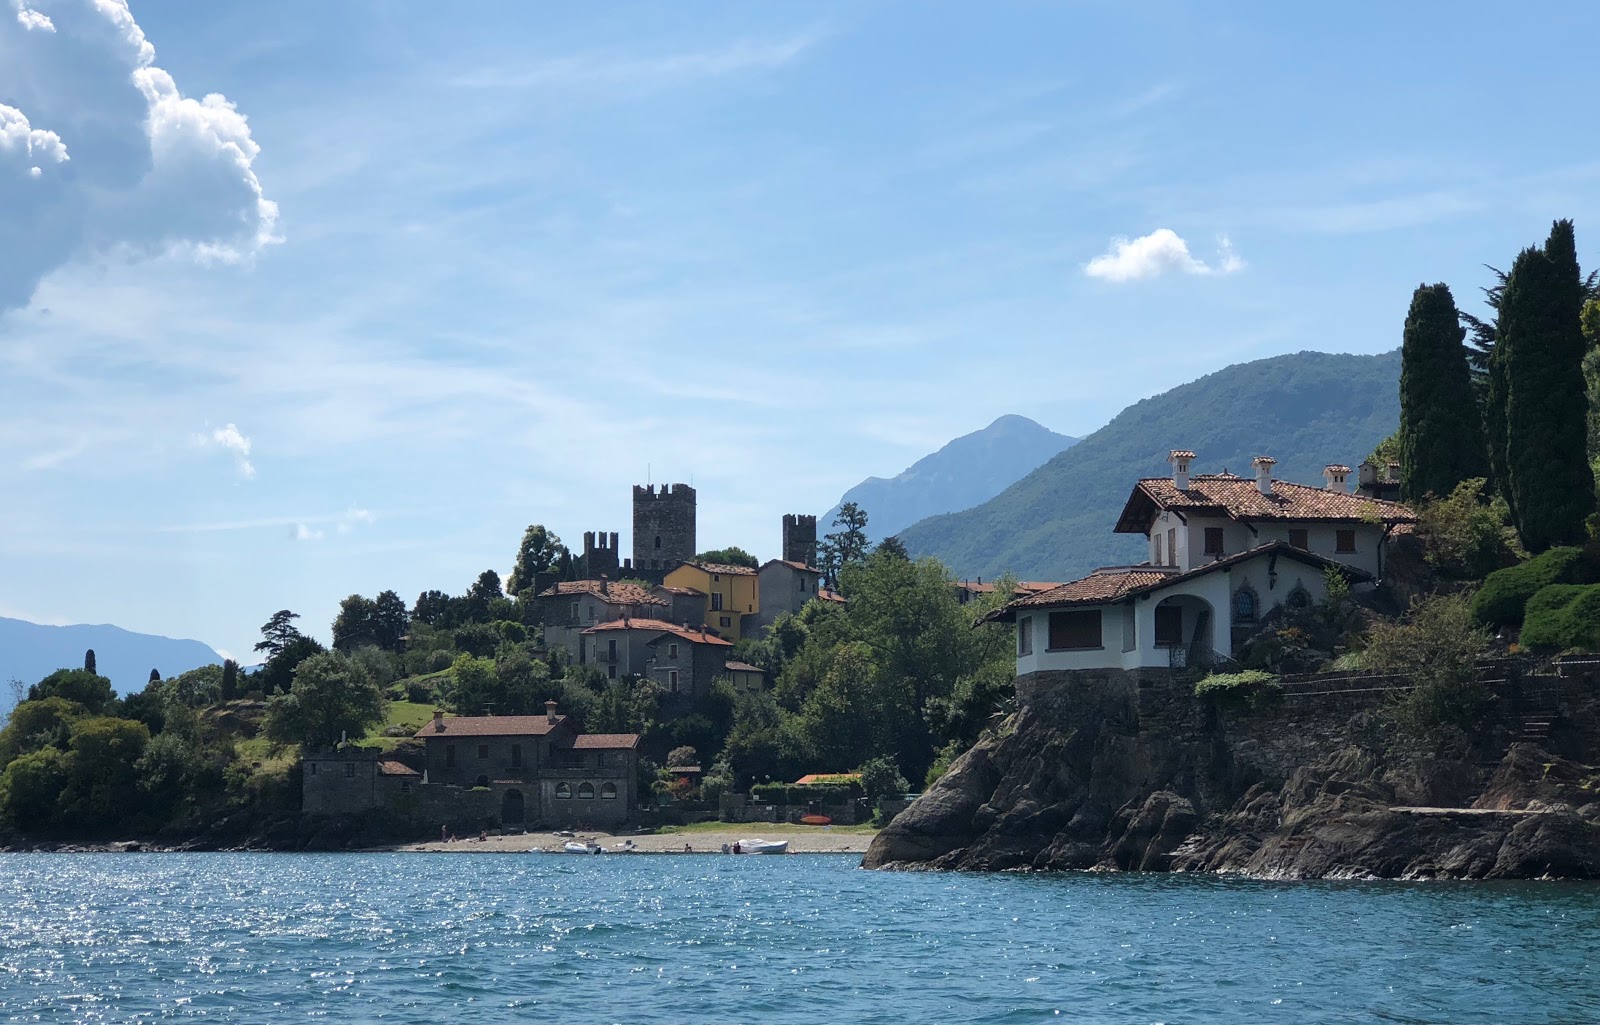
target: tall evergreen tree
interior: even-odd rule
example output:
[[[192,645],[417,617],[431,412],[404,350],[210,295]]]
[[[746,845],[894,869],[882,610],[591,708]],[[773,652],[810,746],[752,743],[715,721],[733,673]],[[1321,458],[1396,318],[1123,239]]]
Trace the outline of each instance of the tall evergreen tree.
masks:
[[[96,655],[92,648],[86,650],[84,662],[84,670],[89,673],[93,674],[97,674],[96,661]]]
[[[1459,314],[1469,330],[1468,359],[1473,371],[1474,393],[1480,406],[1487,458],[1489,487],[1492,491],[1500,494],[1507,502],[1513,523],[1516,519],[1516,512],[1507,482],[1505,459],[1505,389],[1504,369],[1497,357],[1498,324],[1501,301],[1508,275],[1497,268],[1489,267],[1495,278],[1495,284],[1483,289],[1486,303],[1494,315],[1492,320],[1486,321],[1465,313]]]
[[[146,685],[161,683],[162,677],[158,669],[152,668]]]
[[[1586,535],[1585,520],[1594,509],[1594,479],[1586,455],[1586,398],[1581,366],[1584,350],[1580,318],[1586,289],[1578,264],[1571,221],[1556,221],[1544,249],[1525,249],[1512,267],[1501,301],[1496,358],[1504,369],[1507,481],[1517,515],[1517,525],[1525,547],[1536,553],[1561,544],[1580,543]]]
[[[1487,476],[1487,459],[1480,412],[1471,389],[1471,374],[1463,341],[1466,333],[1447,284],[1422,285],[1415,290],[1404,328],[1400,388],[1401,496],[1412,502],[1429,494],[1447,497],[1462,480]]]
[[[224,661],[220,689],[221,701],[231,701],[237,697],[238,687],[238,662],[229,659]]]

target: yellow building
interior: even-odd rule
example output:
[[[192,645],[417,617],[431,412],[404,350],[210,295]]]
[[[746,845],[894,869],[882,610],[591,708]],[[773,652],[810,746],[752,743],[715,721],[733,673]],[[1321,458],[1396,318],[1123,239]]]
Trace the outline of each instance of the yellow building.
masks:
[[[760,609],[757,570],[737,565],[685,562],[667,574],[663,582],[666,587],[690,588],[706,595],[706,625],[727,640],[738,641],[741,637],[741,621],[746,617],[753,619]]]

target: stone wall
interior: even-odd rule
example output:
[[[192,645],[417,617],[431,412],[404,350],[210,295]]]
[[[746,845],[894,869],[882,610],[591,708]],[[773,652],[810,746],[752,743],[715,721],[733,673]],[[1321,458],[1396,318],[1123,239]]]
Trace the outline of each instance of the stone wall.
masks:
[[[807,566],[815,566],[817,559],[817,519],[815,515],[801,514],[785,514],[782,519],[782,560],[800,563]]]
[[[649,573],[659,574],[693,558],[696,553],[696,491],[688,485],[679,483],[668,485],[633,486],[633,565],[635,574],[647,579],[655,579]]]

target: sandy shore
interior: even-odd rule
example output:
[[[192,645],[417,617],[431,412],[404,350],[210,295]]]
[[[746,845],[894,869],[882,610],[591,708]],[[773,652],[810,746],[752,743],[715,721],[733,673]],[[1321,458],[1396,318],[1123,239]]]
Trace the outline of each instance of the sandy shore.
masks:
[[[481,842],[477,837],[461,838],[453,843],[427,842],[402,845],[384,850],[430,853],[496,853],[540,851],[559,853],[563,844],[574,840],[597,843],[610,851],[630,840],[637,852],[659,854],[720,853],[722,845],[746,839],[788,840],[790,853],[863,853],[873,837],[873,833],[832,831],[824,827],[799,827],[791,825],[763,824],[730,825],[724,830],[644,835],[583,831],[571,837],[545,832],[492,836]]]

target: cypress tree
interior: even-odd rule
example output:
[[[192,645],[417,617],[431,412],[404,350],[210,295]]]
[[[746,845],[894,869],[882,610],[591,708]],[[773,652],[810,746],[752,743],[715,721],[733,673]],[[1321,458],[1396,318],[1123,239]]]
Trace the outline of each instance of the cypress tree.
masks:
[[[1482,420],[1472,389],[1467,355],[1463,342],[1466,332],[1447,284],[1420,285],[1414,293],[1404,327],[1400,389],[1400,460],[1402,467],[1401,496],[1411,502],[1430,494],[1440,497],[1448,496],[1462,480],[1485,477],[1488,471]]]
[[[230,701],[237,697],[238,662],[230,659],[224,660],[220,691],[222,701]]]
[[[1586,535],[1585,519],[1594,509],[1594,478],[1585,453],[1587,404],[1581,366],[1584,350],[1580,319],[1585,290],[1577,259],[1571,221],[1557,221],[1544,249],[1526,249],[1519,255],[1509,275],[1501,300],[1496,357],[1504,371],[1507,479],[1523,543],[1534,554],[1558,545],[1582,543]]]
[[[89,673],[97,675],[96,657],[93,649],[86,649],[84,664],[84,670]]]
[[[158,669],[152,668],[146,685],[155,684],[162,682],[162,677]]]

